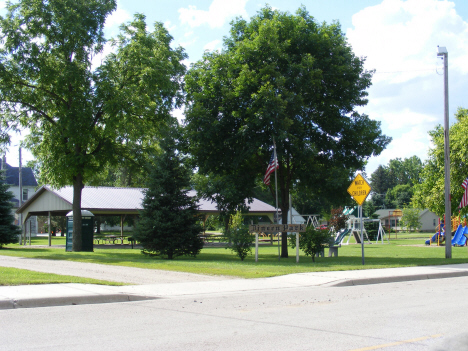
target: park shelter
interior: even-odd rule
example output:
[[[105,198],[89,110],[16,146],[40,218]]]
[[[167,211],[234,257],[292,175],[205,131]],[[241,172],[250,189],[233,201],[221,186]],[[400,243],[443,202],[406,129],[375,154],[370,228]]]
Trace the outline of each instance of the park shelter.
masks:
[[[90,212],[97,216],[121,216],[121,231],[123,228],[123,222],[126,216],[137,216],[139,211],[143,209],[142,205],[145,194],[145,188],[91,187],[87,186],[82,189],[82,195],[81,208]],[[23,223],[31,216],[64,216],[72,210],[73,198],[73,187],[69,186],[58,189],[55,189],[49,186],[42,186],[38,190],[29,200],[19,207],[16,213],[23,213]],[[249,208],[249,214],[263,216],[268,216],[272,222],[276,211],[274,207],[254,198],[250,204],[246,199],[246,204]],[[205,215],[205,220],[210,215],[215,215],[219,213],[216,203],[208,199],[200,199],[198,202],[200,213]],[[197,195],[196,191],[191,190],[188,194],[193,197]]]

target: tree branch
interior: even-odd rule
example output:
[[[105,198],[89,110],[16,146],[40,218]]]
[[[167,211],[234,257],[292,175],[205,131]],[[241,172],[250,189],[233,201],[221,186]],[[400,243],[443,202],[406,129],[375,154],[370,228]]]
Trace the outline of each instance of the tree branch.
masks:
[[[39,113],[42,116],[49,122],[52,124],[56,124],[52,117],[51,117],[43,111],[38,109],[34,106],[30,104],[20,101],[14,101],[6,100],[6,102],[10,103],[19,104],[24,106],[29,107],[29,110],[35,112]]]
[[[53,97],[59,100],[64,104],[66,105],[66,101],[64,99],[53,92],[47,89],[38,87],[33,85],[28,84],[21,81],[12,81],[12,83],[16,84],[33,89],[36,89],[44,91]]]

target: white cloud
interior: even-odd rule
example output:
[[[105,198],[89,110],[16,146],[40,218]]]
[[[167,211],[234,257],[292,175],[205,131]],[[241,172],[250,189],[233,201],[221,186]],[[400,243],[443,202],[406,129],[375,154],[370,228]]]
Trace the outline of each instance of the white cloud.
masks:
[[[21,132],[10,133],[11,142],[6,153],[6,161],[10,166],[17,167],[19,166],[19,148],[25,138],[29,133],[29,129],[26,129]],[[34,157],[28,149],[22,148],[21,153],[22,153],[21,162],[22,166],[25,166],[28,161],[34,160]]]
[[[196,27],[207,24],[212,28],[221,28],[227,21],[236,16],[248,17],[247,11],[245,10],[245,6],[248,0],[234,0],[230,1],[220,0],[213,0],[208,10],[209,11],[199,10],[195,5],[191,5],[187,8],[182,8],[178,10],[179,14],[179,18],[183,24],[187,24],[191,27]]]
[[[102,52],[97,55],[93,56],[91,62],[92,70],[96,69],[103,64],[107,56],[115,50],[116,49],[112,47],[108,41],[104,46]]]
[[[219,50],[221,49],[221,45],[222,41],[220,40],[215,40],[208,43],[204,46],[204,50],[212,51]]]
[[[415,155],[419,157],[422,161],[426,160],[430,146],[430,138],[428,134],[417,127],[414,127],[409,129],[399,137],[394,138],[388,147],[378,156],[370,159],[366,168],[369,177],[376,168],[380,165],[388,165],[389,161],[393,159],[400,158],[402,159],[409,158]]]
[[[425,161],[430,144],[428,132],[443,122],[443,64],[436,54],[438,45],[447,47],[449,54],[450,118],[458,106],[464,106],[463,94],[467,91],[468,57],[468,24],[456,13],[453,1],[429,0],[383,0],[379,5],[368,7],[355,14],[352,19],[353,27],[347,30],[347,38],[357,56],[367,57],[365,65],[367,69],[376,69],[369,92],[369,104],[361,110],[373,119],[381,121],[383,134],[390,136],[394,139],[380,156],[371,158],[366,169],[369,175],[381,164],[386,165],[390,159],[411,157],[415,155]]]
[[[120,25],[129,21],[133,18],[132,17],[129,12],[121,8],[119,2],[117,8],[110,16],[106,17],[105,28],[106,33],[108,33],[108,36],[114,36],[118,33],[119,27]]]
[[[178,44],[183,47],[185,48],[197,42],[198,38],[194,33],[193,31],[189,31],[184,34],[182,40],[180,40]]]
[[[405,131],[410,128],[414,128],[416,127],[420,130],[424,130],[425,133],[434,128],[438,121],[436,117],[432,115],[420,113],[412,111],[408,108],[403,109],[382,114],[375,114],[373,118],[379,120],[386,124],[386,128],[389,130],[396,130]]]
[[[468,69],[466,63],[468,59],[468,24],[455,11],[453,2],[433,0],[385,0],[379,5],[368,7],[353,16],[352,21],[354,28],[347,31],[347,36],[354,51],[358,56],[367,56],[366,68],[378,70],[373,81],[385,80],[394,83],[398,83],[410,80],[418,76],[427,76],[433,74],[437,63],[436,54],[437,45],[446,46],[450,56],[454,57],[450,62],[451,68],[467,73]],[[390,74],[385,72],[398,72]]]
[[[172,116],[177,118],[179,124],[183,124],[183,122],[185,119],[184,111],[185,107],[183,105],[183,107],[175,109],[172,112]]]
[[[172,24],[172,22],[168,20],[164,23],[164,27],[166,28],[169,33],[173,31],[177,28],[176,25]]]

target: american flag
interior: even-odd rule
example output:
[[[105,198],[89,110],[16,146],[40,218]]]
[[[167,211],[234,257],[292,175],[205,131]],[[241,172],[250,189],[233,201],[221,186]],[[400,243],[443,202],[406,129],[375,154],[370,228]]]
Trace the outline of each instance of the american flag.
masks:
[[[273,150],[264,178],[264,180],[263,180],[266,185],[270,185],[270,176],[275,170],[279,168],[278,162],[277,161],[277,157],[275,160],[275,151]]]
[[[460,209],[466,206],[467,206],[468,202],[468,178],[466,178],[463,182],[461,186],[465,189],[465,191],[459,206]]]
[[[468,183],[468,178],[466,178],[463,182],[461,186],[464,188],[462,189],[467,189]]]

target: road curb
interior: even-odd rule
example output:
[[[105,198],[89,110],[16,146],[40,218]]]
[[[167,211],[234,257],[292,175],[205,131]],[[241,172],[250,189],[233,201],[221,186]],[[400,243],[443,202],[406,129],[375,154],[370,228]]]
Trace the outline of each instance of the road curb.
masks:
[[[104,295],[91,295],[51,297],[26,298],[18,299],[0,299],[0,310],[8,309],[29,308],[63,306],[76,305],[95,304],[112,303],[127,302],[147,300],[153,300],[159,298],[152,296],[135,295],[127,294],[108,294]]]
[[[459,271],[457,272],[447,272],[429,273],[400,276],[374,277],[351,279],[347,279],[337,282],[325,284],[325,286],[334,286],[338,287],[343,286],[350,286],[367,285],[385,283],[403,282],[408,281],[413,281],[435,279],[451,278],[468,276],[468,271]]]

